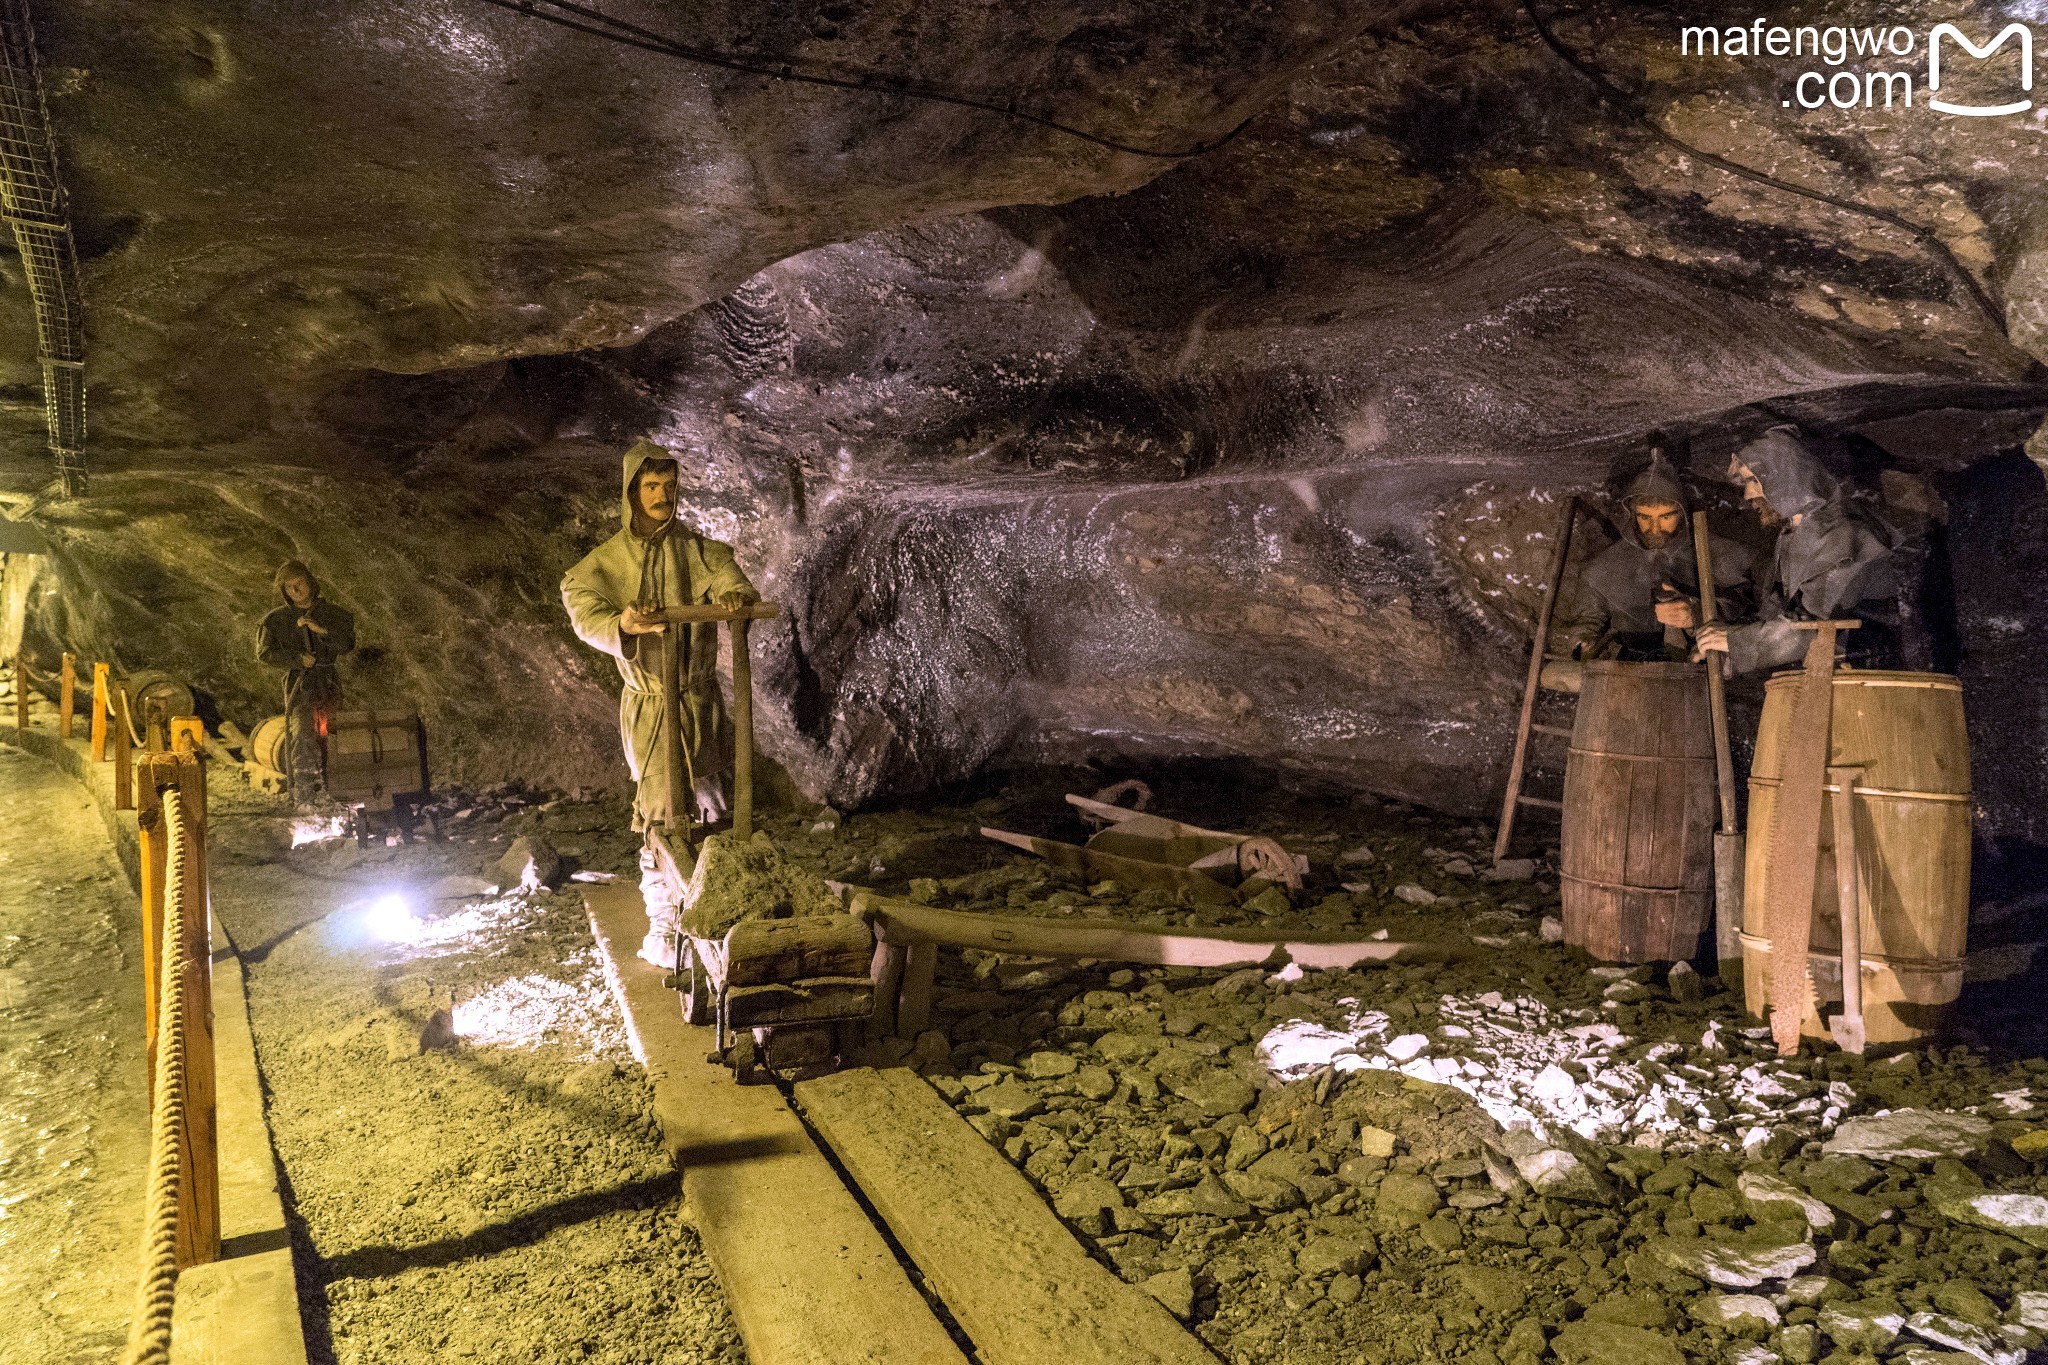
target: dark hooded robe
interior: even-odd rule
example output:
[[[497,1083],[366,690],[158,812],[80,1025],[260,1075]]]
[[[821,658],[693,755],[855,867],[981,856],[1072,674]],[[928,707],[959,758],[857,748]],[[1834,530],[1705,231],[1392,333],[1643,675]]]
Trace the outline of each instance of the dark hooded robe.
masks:
[[[648,610],[714,602],[733,590],[756,596],[729,545],[701,536],[674,518],[651,536],[639,536],[633,529],[633,486],[644,464],[675,462],[672,454],[644,439],[626,452],[622,463],[621,530],[585,557],[561,579],[562,600],[578,637],[613,657],[623,682],[619,722],[627,762],[636,784],[634,829],[678,825],[671,809],[664,709],[661,692],[662,634],[630,635],[621,631],[621,617],[628,604]],[[690,793],[702,780],[729,771],[733,763],[730,730],[716,675],[717,624],[701,623],[682,628],[681,687],[682,747],[686,770],[680,787]]]
[[[1560,640],[1589,656],[1641,661],[1671,659],[1655,611],[1660,590],[1667,583],[1688,597],[1698,598],[1698,577],[1687,494],[1674,469],[1660,453],[1629,483],[1622,496],[1621,538],[1586,563],[1556,627]],[[1719,620],[1743,619],[1752,610],[1755,555],[1739,543],[1716,536],[1710,537]],[[1678,533],[1654,550],[1642,543],[1633,515],[1638,504],[1672,503],[1686,513]]]
[[[294,789],[302,801],[317,792],[321,773],[320,739],[323,717],[342,707],[343,696],[337,662],[356,648],[354,614],[321,596],[318,582],[300,561],[288,561],[278,572],[276,584],[285,604],[269,611],[259,625],[255,649],[260,662],[285,673],[286,756]],[[312,588],[312,602],[303,609],[291,603],[283,585],[293,577],[303,577]],[[308,620],[322,627],[318,632],[302,623]]]
[[[1795,427],[1773,427],[1736,455],[1758,477],[1766,503],[1787,522],[1779,535],[1756,622],[1729,630],[1730,671],[1741,675],[1797,663],[1804,655],[1812,634],[1795,628],[1794,621],[1851,618],[1866,622],[1843,642],[1848,659],[1869,666],[1885,666],[1896,651],[1899,532],[1884,523],[1874,510],[1853,497],[1798,438]]]

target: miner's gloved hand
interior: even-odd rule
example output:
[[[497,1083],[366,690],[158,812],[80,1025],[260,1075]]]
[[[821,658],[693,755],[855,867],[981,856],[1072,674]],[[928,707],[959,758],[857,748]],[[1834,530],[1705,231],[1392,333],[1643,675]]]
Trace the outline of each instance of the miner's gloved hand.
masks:
[[[758,594],[749,589],[733,589],[721,595],[717,602],[720,607],[731,610],[759,601]]]
[[[1726,654],[1728,650],[1728,632],[1726,626],[1716,625],[1709,625],[1700,629],[1695,641],[1691,657],[1694,662],[1703,661],[1705,654],[1711,652]]]
[[[1698,624],[1692,601],[1683,595],[1670,583],[1664,583],[1659,589],[1655,606],[1655,617],[1662,626],[1684,629],[1692,629]]]
[[[302,614],[297,623],[301,627],[310,630],[319,635],[326,636],[329,632],[309,615]]]
[[[299,657],[299,663],[301,668],[310,668],[315,666],[316,660],[314,656],[310,654],[301,654]]]
[[[620,628],[623,632],[630,635],[645,635],[662,633],[665,627],[657,613],[644,611],[636,605],[628,605],[621,614]]]

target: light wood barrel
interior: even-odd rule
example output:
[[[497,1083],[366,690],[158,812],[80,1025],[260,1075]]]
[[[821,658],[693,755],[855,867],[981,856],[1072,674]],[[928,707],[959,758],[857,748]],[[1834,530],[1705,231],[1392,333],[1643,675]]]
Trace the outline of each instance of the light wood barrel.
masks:
[[[1865,1039],[1871,1044],[1913,1041],[1935,1031],[1961,989],[1968,920],[1971,849],[1971,793],[1968,747],[1960,681],[1944,674],[1842,669],[1834,675],[1830,765],[1863,767],[1852,814],[1866,899],[1862,923]],[[1785,740],[1799,673],[1784,673],[1768,681],[1751,778],[1743,932],[1745,995],[1751,1013],[1762,1014],[1768,999],[1770,945],[1767,907],[1772,873],[1769,832],[1776,806]],[[1840,923],[1833,852],[1833,804],[1841,793],[1825,787],[1809,961],[1820,1001],[1841,1000]],[[1810,1007],[1801,1028],[1808,1036],[1825,1037],[1828,1030]]]
[[[251,733],[245,752],[245,757],[280,773],[287,773],[289,758],[284,746],[288,718],[282,714],[270,717],[259,723]]]
[[[128,674],[121,682],[126,698],[132,723],[137,730],[142,730],[155,712],[167,724],[170,719],[194,714],[195,701],[190,686],[166,671],[151,669]]]
[[[1691,663],[1587,662],[1567,762],[1560,852],[1565,940],[1606,961],[1630,963],[1694,958],[1711,920],[1714,878],[1713,840],[1718,798],[1708,690],[1702,666]]]

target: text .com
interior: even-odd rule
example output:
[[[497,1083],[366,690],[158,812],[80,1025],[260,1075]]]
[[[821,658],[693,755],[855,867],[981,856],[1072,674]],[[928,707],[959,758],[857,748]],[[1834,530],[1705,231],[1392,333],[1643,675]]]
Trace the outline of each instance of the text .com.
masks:
[[[1937,24],[1922,37],[1907,27],[1782,26],[1760,18],[1747,27],[1682,27],[1681,55],[1688,58],[1807,58],[1832,70],[1809,68],[1791,77],[1784,108],[1915,109],[1917,92],[1929,110],[1962,117],[1996,117],[2024,113],[2033,108],[2033,34],[2027,25],[2015,21],[1982,40],[1952,22]],[[1957,92],[1960,77],[1969,84],[1969,99]],[[1858,69],[1843,69],[1853,61]]]

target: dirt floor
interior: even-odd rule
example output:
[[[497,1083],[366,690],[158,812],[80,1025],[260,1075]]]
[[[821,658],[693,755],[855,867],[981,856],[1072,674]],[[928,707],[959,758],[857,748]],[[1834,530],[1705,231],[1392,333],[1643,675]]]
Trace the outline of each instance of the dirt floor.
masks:
[[[10,1365],[95,1365],[114,1358],[125,1340],[140,1255],[142,1186],[148,1150],[138,906],[108,844],[102,820],[83,790],[51,764],[0,745],[0,1325],[0,1361]]]
[[[677,1177],[660,1150],[644,1078],[632,1059],[572,882],[560,895],[480,895],[507,843],[500,819],[461,818],[449,843],[361,849],[347,839],[290,848],[293,825],[272,802],[241,791],[216,795],[215,909],[248,962],[251,1013],[274,1139],[285,1177],[311,1359],[348,1365],[420,1361],[735,1362],[745,1359],[712,1272],[685,1217]],[[463,875],[448,899],[435,899],[437,878]]]
[[[1227,1361],[1334,1365],[1384,1361],[1581,1362],[2022,1361],[2048,1330],[2041,1261],[2048,1248],[2048,1064],[2035,1060],[2038,984],[2023,980],[1967,998],[1956,1038],[1869,1062],[1832,1051],[1784,1061],[1719,983],[1679,972],[1605,968],[1557,942],[1555,866],[1537,836],[1519,878],[1487,877],[1488,827],[1385,803],[1188,773],[1161,779],[1159,809],[1194,822],[1266,833],[1312,860],[1308,887],[1217,907],[1108,883],[1084,885],[978,835],[983,824],[1080,841],[1087,832],[1058,796],[1097,783],[1086,774],[1025,773],[914,809],[766,814],[764,832],[815,874],[942,906],[1055,916],[1338,930],[1433,942],[1451,961],[1347,972],[1149,970],[944,953],[934,1028],[914,1042],[876,1044],[867,1060],[907,1060],[1035,1182],[1095,1256],[1158,1296]],[[450,806],[450,843],[361,849],[339,838],[289,848],[291,824],[252,798],[218,823],[220,910],[248,959],[258,1045],[295,1215],[308,1319],[319,1359],[735,1360],[743,1355],[683,1214],[580,911],[575,876],[635,875],[621,807],[503,790]],[[498,895],[505,849],[537,835],[562,857],[555,893]]]

